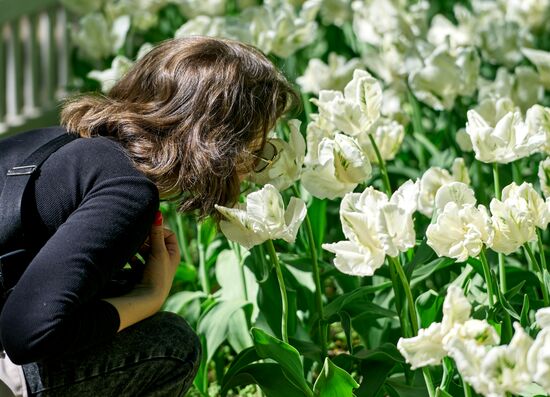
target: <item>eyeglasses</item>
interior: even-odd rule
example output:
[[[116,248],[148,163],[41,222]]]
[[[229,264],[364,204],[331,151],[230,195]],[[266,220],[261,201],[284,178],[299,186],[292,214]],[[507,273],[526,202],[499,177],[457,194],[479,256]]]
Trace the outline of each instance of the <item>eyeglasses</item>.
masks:
[[[274,163],[278,158],[283,149],[279,150],[277,148],[272,142],[268,141],[267,142],[259,153],[260,154],[251,153],[251,155],[257,159],[255,166],[253,170],[255,173],[259,173],[266,169],[266,168]]]

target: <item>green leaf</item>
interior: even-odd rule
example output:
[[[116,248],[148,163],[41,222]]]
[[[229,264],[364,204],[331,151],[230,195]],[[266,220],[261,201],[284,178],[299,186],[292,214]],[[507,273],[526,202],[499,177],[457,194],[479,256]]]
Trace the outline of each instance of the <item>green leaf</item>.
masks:
[[[303,391],[304,395],[308,396],[312,396],[312,392],[307,383],[304,377],[302,363],[298,351],[290,345],[270,335],[258,328],[252,328],[251,332],[258,355],[262,358],[269,358],[279,363],[282,368],[283,374],[288,378],[291,383]]]
[[[394,392],[396,396],[403,397],[429,397],[428,392],[425,386],[410,386],[405,384],[399,383],[396,381],[390,380],[386,380],[386,387]]]
[[[162,310],[167,311],[173,312],[177,314],[181,314],[185,307],[189,303],[198,299],[206,298],[207,296],[204,292],[200,291],[183,291],[174,294],[169,297],[165,302]]]
[[[259,360],[260,358],[258,355],[254,346],[252,346],[240,352],[235,358],[231,364],[229,368],[225,374],[220,384],[221,388],[222,388],[221,393],[222,397],[224,397],[231,387],[226,386],[231,383],[233,378],[245,367],[251,363]]]
[[[261,284],[258,294],[258,305],[262,314],[266,319],[269,326],[277,337],[282,337],[281,333],[282,301],[280,291],[275,269],[273,269],[270,274],[269,278],[265,282]],[[288,332],[290,336],[294,335],[296,331],[297,321],[297,296],[296,291],[287,286],[288,314]],[[286,269],[282,268],[285,281],[288,279]]]
[[[355,393],[357,397],[375,397],[380,391],[386,381],[386,379],[394,367],[396,363],[388,362],[380,362],[376,361],[368,362],[366,361],[361,363],[361,369],[360,373],[364,374],[362,383]]]
[[[421,320],[421,328],[426,328],[432,323],[436,321],[439,315],[441,308],[443,304],[444,298],[440,296],[433,290],[428,290],[418,296],[415,303],[417,310],[419,316]]]
[[[438,387],[437,386],[435,397],[453,397],[453,396]]]
[[[342,310],[339,314],[341,319],[341,324],[345,334],[349,352],[353,355],[353,349],[351,333],[351,326],[352,320],[350,316],[347,312],[343,311]]]
[[[204,335],[206,339],[206,352],[207,362],[211,360],[217,348],[224,342],[227,337],[230,319],[235,312],[246,306],[251,307],[250,303],[240,300],[236,300],[232,301],[223,301],[219,302],[212,308],[202,316],[199,322],[197,330],[199,334]]]
[[[263,245],[258,245],[250,249],[251,255],[245,258],[244,265],[252,271],[258,283],[263,283],[268,279],[271,267],[271,261],[266,260]]]
[[[367,286],[356,289],[335,299],[324,308],[325,320],[329,322],[338,321],[338,315],[340,311],[345,310],[353,317],[364,312],[369,312],[375,317],[391,317],[396,316],[396,313],[394,312],[372,303],[372,294],[381,289],[380,285],[378,286]],[[391,287],[391,282],[383,283],[383,288]]]
[[[229,390],[238,386],[244,386],[250,384],[256,384],[260,386],[266,397],[304,397],[304,392],[289,381],[285,375],[280,365],[275,363],[254,363],[241,368],[240,371],[230,378],[222,390],[221,395],[225,396]]]
[[[421,243],[416,250],[413,259],[405,265],[404,270],[407,277],[410,280],[415,268],[420,265],[428,263],[435,254],[433,250],[427,243],[427,239],[425,237]]]
[[[451,266],[454,266],[456,263],[454,259],[446,258],[438,258],[422,266],[418,266],[413,273],[413,276],[411,280],[411,286],[422,281],[430,276],[437,271],[444,269]]]
[[[327,200],[322,200],[315,198],[313,198],[307,210],[308,214],[311,224],[314,237],[317,247],[316,246],[317,252],[322,252],[321,245],[324,241],[327,221],[327,211],[326,213]]]
[[[353,395],[352,390],[359,387],[359,385],[349,373],[335,365],[327,358],[326,358],[321,372],[314,385],[313,391],[315,396],[324,397],[352,397]]]
[[[245,349],[253,346],[253,342],[250,335],[247,318],[250,319],[250,313],[245,310],[239,310],[234,312],[232,316],[229,319],[227,339],[233,349],[238,353]]]
[[[380,346],[376,348],[372,349],[368,349],[364,348],[356,352],[353,356],[358,359],[363,360],[376,361],[404,363],[405,361],[403,357],[397,349],[395,345],[391,343],[385,343]]]
[[[521,312],[520,317],[520,323],[523,328],[527,328],[530,324],[529,317],[530,303],[529,298],[527,294],[524,294],[524,298]]]

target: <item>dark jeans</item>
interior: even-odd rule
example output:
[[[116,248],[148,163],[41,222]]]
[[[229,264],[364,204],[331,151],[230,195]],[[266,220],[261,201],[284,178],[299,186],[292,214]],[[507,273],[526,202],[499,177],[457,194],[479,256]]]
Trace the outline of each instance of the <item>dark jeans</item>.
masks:
[[[50,360],[24,365],[23,368],[30,396],[43,397],[141,397],[172,397],[183,396],[191,385],[200,363],[201,350],[199,340],[195,333],[181,317],[169,312],[161,312],[120,332],[108,343]]]

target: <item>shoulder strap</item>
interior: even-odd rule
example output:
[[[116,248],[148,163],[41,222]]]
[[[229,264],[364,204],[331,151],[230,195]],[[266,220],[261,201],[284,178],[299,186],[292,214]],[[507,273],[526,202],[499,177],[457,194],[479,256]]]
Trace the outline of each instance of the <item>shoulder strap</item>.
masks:
[[[34,173],[51,154],[67,143],[77,138],[75,135],[64,133],[39,147],[20,164],[8,170],[3,190],[0,195],[0,247],[9,247],[13,250],[17,249],[24,248],[24,244],[21,217],[21,209],[24,193],[28,183]]]

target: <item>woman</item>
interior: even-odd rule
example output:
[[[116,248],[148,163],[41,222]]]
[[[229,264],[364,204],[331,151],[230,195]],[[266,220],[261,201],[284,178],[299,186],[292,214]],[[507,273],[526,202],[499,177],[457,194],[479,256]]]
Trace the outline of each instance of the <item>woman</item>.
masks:
[[[61,116],[62,126],[31,131],[0,141],[0,186],[4,185],[6,170],[45,142],[68,132],[83,138],[71,141],[56,151],[45,161],[25,193],[22,209],[25,242],[35,255],[4,304],[0,318],[0,341],[8,357],[0,360],[0,379],[19,395],[45,396],[181,396],[190,387],[200,361],[200,345],[196,336],[182,318],[166,313],[157,313],[168,294],[180,256],[174,235],[162,226],[162,218],[158,210],[159,198],[178,201],[180,211],[198,210],[200,218],[212,214],[214,203],[232,204],[238,198],[240,180],[257,165],[268,132],[280,116],[297,103],[297,96],[290,85],[266,57],[252,47],[234,41],[201,37],[164,41],[149,52],[113,87],[107,96],[82,95],[66,101]],[[147,259],[141,283],[123,296],[111,296],[107,290],[114,273],[125,265],[139,249]]]

